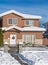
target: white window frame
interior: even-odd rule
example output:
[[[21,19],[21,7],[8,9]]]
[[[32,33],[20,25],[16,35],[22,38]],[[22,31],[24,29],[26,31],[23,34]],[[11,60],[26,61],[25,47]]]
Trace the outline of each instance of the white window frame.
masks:
[[[27,20],[29,21],[29,25],[26,24],[26,20],[24,20],[25,26],[34,26],[34,20]]]
[[[32,37],[34,36],[34,40],[35,40],[36,36],[37,35],[31,34],[25,34],[22,36],[22,40],[24,41],[21,41],[27,43],[26,40],[27,39],[23,37],[26,35],[27,36],[28,35],[32,36],[31,39],[31,41],[27,41],[30,42],[33,44],[35,43],[35,41],[34,42]]]
[[[18,23],[18,19],[16,18],[8,18],[7,21],[8,25],[13,25],[17,25]],[[9,24],[9,19],[16,19],[17,21],[17,23],[15,24],[13,24],[13,22],[12,20],[12,24]]]

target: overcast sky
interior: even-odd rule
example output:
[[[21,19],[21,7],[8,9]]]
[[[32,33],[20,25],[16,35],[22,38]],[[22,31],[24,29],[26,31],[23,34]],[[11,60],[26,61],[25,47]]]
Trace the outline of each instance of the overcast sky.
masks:
[[[42,18],[40,21],[42,25],[43,23],[48,21],[48,0],[0,0],[0,13],[10,10],[14,10],[13,9],[23,13],[35,15],[39,15],[43,17]]]

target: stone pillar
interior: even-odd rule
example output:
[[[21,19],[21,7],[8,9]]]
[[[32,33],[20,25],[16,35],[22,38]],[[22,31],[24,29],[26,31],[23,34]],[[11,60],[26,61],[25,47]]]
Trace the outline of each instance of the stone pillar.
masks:
[[[8,53],[8,42],[5,42],[4,45],[4,52],[7,53]]]
[[[19,53],[23,52],[22,51],[22,44],[24,43],[20,42],[19,43]]]

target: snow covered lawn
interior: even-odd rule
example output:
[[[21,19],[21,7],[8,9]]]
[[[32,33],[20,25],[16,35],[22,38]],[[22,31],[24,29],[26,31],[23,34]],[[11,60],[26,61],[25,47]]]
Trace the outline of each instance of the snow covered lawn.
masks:
[[[23,47],[23,51],[48,51],[48,47]]]
[[[14,57],[12,57],[9,53],[5,53],[2,51],[0,51],[0,65],[20,65],[20,64],[16,59],[15,61]]]
[[[28,59],[32,60],[34,63],[34,65],[48,65],[48,51],[23,51],[23,53],[22,53],[24,56],[25,57]],[[33,65],[33,64],[32,63],[32,65]]]

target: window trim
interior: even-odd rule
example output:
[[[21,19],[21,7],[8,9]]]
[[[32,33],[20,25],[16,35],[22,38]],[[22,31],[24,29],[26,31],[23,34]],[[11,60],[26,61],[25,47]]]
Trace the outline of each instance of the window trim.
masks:
[[[32,36],[33,35],[34,36],[34,40],[36,39],[36,35],[35,34],[23,34],[22,37],[22,42],[24,42],[26,43],[26,40],[24,41],[24,35],[28,35]],[[31,40],[32,45],[33,43],[32,44],[33,41]],[[32,40],[32,37],[31,38]],[[35,44],[35,41],[34,42]]]
[[[8,18],[7,20],[7,24],[10,25],[17,25],[18,23],[18,19],[16,18]],[[8,22],[9,19],[16,19],[17,20],[17,24],[9,24],[9,20]]]
[[[24,22],[25,26],[34,26],[34,20],[28,20],[29,22],[32,21],[32,25],[30,22],[29,25],[26,24],[26,20],[24,20]]]

